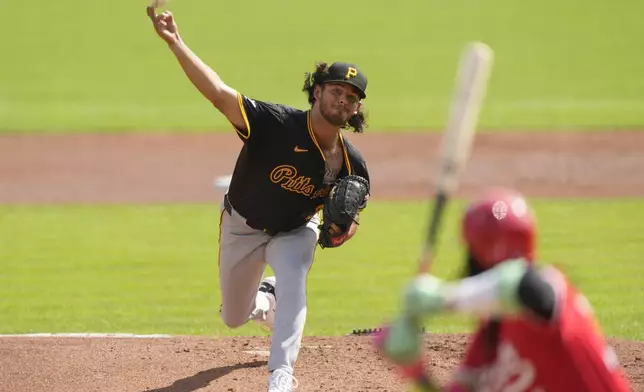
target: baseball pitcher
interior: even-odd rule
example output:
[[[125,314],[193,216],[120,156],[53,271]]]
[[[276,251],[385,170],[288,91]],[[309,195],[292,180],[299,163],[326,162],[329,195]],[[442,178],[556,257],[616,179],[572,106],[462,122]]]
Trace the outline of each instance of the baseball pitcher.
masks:
[[[369,174],[365,162],[357,148],[343,137],[342,129],[350,129],[358,133],[363,132],[365,117],[361,109],[362,100],[366,98],[367,77],[356,65],[345,63],[317,64],[315,71],[307,74],[303,89],[311,106],[308,111],[255,99],[242,94],[224,83],[218,74],[201,61],[180,37],[173,15],[167,11],[157,15],[152,7],[148,7],[147,12],[158,35],[165,41],[193,85],[229,120],[241,142],[241,148],[229,187],[220,206],[219,277],[222,302],[219,314],[229,328],[238,328],[253,319],[273,327],[268,368],[268,392],[287,392],[298,385],[293,375],[307,314],[306,281],[317,245],[326,248],[340,247],[356,233],[359,212],[366,208],[369,191]],[[275,276],[262,279],[267,263],[275,272]]]
[[[615,354],[602,335],[588,301],[567,279],[561,271],[551,266],[536,267],[535,260],[536,225],[533,212],[521,195],[514,190],[492,189],[469,206],[462,220],[462,233],[467,255],[465,268],[466,278],[450,283],[428,274],[420,275],[407,286],[404,297],[404,314],[384,329],[374,340],[381,353],[407,371],[422,366],[419,327],[422,317],[448,311],[474,314],[480,318],[480,326],[471,339],[466,355],[450,383],[442,390],[452,392],[486,391],[515,392],[628,392],[629,387]]]

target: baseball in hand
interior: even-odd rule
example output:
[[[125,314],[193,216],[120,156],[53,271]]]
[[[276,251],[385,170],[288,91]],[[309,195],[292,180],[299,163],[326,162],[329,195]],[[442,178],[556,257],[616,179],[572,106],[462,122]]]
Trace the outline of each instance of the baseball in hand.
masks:
[[[168,3],[168,0],[151,0],[150,6],[156,9],[164,6]]]

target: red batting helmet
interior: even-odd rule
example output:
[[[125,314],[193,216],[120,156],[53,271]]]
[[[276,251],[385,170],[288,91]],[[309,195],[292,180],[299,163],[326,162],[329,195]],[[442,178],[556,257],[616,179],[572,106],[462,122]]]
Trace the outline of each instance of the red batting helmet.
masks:
[[[470,204],[463,218],[461,230],[464,241],[474,259],[482,269],[488,269],[499,263],[509,259],[521,257],[533,262],[536,233],[536,224],[534,214],[522,195],[518,192],[510,189],[498,188],[488,189],[481,198]]]

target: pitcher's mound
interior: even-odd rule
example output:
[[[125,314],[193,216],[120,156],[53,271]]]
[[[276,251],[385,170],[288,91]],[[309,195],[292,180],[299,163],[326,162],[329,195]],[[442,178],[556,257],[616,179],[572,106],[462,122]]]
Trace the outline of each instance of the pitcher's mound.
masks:
[[[60,392],[91,391],[120,392],[139,391],[160,392],[217,391],[267,391],[267,352],[270,342],[268,337],[232,337],[222,338],[192,337],[150,338],[6,337],[0,339],[0,391]],[[403,391],[407,390],[390,365],[375,355],[368,336],[348,336],[344,337],[305,337],[296,367],[297,391]],[[427,335],[425,348],[434,373],[443,383],[465,349],[466,339],[464,335]],[[644,342],[612,341],[635,391],[644,391]]]

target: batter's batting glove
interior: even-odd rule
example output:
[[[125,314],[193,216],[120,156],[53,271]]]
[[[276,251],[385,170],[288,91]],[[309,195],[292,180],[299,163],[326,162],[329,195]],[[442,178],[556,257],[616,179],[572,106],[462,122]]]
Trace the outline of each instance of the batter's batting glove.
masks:
[[[418,320],[407,316],[403,316],[395,320],[390,324],[381,329],[374,337],[373,342],[378,352],[390,362],[395,364],[403,379],[413,383],[417,390],[424,392],[438,392],[442,390],[436,381],[430,375],[427,371],[427,365],[422,357],[422,329]]]
[[[445,282],[441,279],[430,274],[422,274],[412,280],[410,284],[405,288],[404,297],[404,308],[406,316],[419,318],[436,314],[445,311],[447,307],[447,290]]]
[[[373,343],[381,354],[386,358],[395,364],[401,367],[416,365],[420,359],[422,351],[421,346],[421,338],[422,330],[420,324],[415,320],[410,317],[405,316],[401,316],[388,325],[384,326],[374,337]]]

